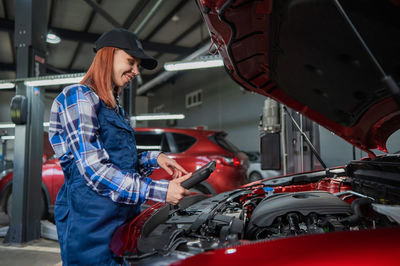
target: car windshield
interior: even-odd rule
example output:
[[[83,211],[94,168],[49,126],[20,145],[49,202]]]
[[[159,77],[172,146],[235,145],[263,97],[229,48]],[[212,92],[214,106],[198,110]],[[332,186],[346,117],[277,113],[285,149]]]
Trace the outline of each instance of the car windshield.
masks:
[[[221,147],[228,151],[235,153],[239,152],[240,150],[234,145],[225,138],[227,134],[225,133],[219,132],[221,133],[217,133],[209,137],[209,139]]]
[[[260,156],[258,152],[246,152],[246,153],[248,157],[250,162],[260,162]]]

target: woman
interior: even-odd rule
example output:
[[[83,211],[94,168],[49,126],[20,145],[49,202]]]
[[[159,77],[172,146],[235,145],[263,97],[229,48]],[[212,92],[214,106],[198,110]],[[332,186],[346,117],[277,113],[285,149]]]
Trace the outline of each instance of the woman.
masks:
[[[126,120],[124,110],[118,105],[118,95],[122,87],[139,74],[138,66],[153,70],[158,63],[155,59],[145,54],[136,35],[124,29],[115,29],[105,33],[97,40],[95,49],[97,53],[87,73],[80,84],[68,86],[55,98],[51,111],[49,133],[49,139],[64,171],[65,183],[58,193],[54,212],[63,265],[116,265],[122,262],[121,258],[116,257],[108,248],[114,230],[123,223],[139,213],[140,204],[147,200],[159,201],[176,204],[189,192],[179,184],[191,176],[180,165],[162,153],[156,152],[145,152],[137,154],[134,131]],[[152,173],[152,169],[160,166],[175,178],[171,181],[163,180],[155,181],[147,177]]]

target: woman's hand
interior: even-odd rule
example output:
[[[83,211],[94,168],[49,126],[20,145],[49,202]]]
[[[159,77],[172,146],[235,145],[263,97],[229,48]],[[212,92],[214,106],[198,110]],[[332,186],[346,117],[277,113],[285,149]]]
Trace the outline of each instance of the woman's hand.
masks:
[[[181,183],[192,176],[192,172],[181,177],[174,179],[169,182],[168,190],[167,191],[166,202],[170,204],[174,205],[178,204],[180,200],[182,200],[184,196],[189,195],[190,191],[181,186]]]
[[[157,158],[157,162],[161,168],[162,168],[170,175],[175,179],[176,178],[178,178],[184,175],[184,174],[188,174],[188,172],[174,160],[162,153],[161,152]]]

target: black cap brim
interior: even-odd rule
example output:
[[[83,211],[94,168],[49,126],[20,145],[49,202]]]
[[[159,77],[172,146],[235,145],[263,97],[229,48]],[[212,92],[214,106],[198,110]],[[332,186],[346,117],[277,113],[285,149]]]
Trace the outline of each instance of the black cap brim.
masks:
[[[123,49],[125,52],[134,57],[137,58],[141,59],[141,66],[146,69],[151,70],[157,67],[157,60],[156,60],[152,57],[139,50],[133,50]]]

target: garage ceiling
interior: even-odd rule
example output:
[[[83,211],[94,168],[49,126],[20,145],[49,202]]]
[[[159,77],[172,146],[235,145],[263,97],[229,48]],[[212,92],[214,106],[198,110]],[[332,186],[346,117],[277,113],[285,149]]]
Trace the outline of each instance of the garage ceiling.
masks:
[[[158,67],[154,70],[142,70],[142,77],[145,83],[163,71],[164,62],[179,60],[189,55],[210,40],[209,35],[195,2],[190,0],[48,0],[48,31],[57,34],[61,39],[60,44],[47,44],[47,61],[46,65],[48,74],[85,72],[93,59],[94,53],[92,49],[94,41],[104,32],[113,28],[122,27],[136,33],[143,42],[144,49],[159,61]],[[14,39],[15,0],[0,0],[0,79],[11,79],[16,77],[15,71],[16,67]]]

